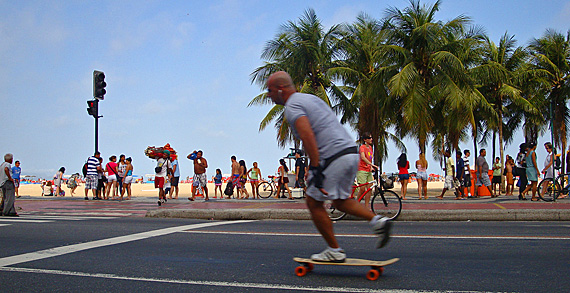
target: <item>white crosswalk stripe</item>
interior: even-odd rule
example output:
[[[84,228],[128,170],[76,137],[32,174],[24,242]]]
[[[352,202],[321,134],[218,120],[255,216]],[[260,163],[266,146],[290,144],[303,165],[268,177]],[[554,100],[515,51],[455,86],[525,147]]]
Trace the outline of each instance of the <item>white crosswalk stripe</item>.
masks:
[[[41,215],[21,215],[18,217],[0,217],[0,226],[8,226],[15,223],[49,223],[57,221],[85,221],[98,219],[102,219],[107,220],[116,219],[117,217],[80,216],[63,216]]]

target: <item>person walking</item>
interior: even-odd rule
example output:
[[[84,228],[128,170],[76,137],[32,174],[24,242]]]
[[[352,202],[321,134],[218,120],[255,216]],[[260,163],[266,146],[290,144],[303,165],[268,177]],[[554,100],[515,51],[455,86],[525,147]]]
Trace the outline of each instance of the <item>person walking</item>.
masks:
[[[15,217],[19,217],[16,211],[14,206],[15,200],[15,189],[14,180],[12,177],[12,168],[13,156],[10,152],[4,155],[4,162],[0,166],[0,187],[2,191],[2,200],[3,204],[2,215],[5,216]]]
[[[407,159],[407,155],[403,152],[398,158],[397,164],[399,173],[399,181],[401,185],[401,198],[406,201],[407,187],[410,178],[409,173],[409,163]]]
[[[257,188],[259,184],[259,181],[261,177],[261,172],[259,168],[258,169],[258,164],[259,163],[255,162],[253,164],[253,168],[249,169],[247,173],[248,178],[249,178],[252,190],[253,199],[260,199],[259,194],[257,194]],[[221,191],[221,186],[220,189]]]
[[[169,171],[173,168],[169,159],[170,157],[170,151],[164,149],[162,156],[157,159],[157,165],[155,168],[155,179],[154,183],[155,187],[159,189],[159,194],[158,207],[167,202],[167,201],[164,189],[167,176],[171,176]]]
[[[488,190],[491,195],[491,199],[497,197],[493,192],[491,186],[491,182],[489,178],[488,172],[489,170],[489,166],[485,159],[486,153],[486,149],[480,149],[480,156],[476,160],[476,168],[477,180],[475,190],[475,196],[478,197],[478,186],[485,186]]]
[[[19,189],[21,172],[20,161],[15,161],[14,165],[16,166],[12,167],[12,178],[14,183],[15,189],[16,198],[19,198]]]
[[[280,165],[278,169],[278,174],[279,178],[278,183],[278,192],[276,198],[279,198],[281,195],[281,190],[287,191],[289,195],[288,199],[292,200],[292,194],[288,186],[289,181],[288,176],[289,169],[286,164],[284,159],[280,159],[279,161]]]
[[[207,201],[209,200],[208,194],[206,168],[208,167],[207,160],[203,156],[203,152],[201,150],[192,152],[197,156],[193,159],[194,164],[194,168],[193,187],[194,185],[192,196],[187,199],[194,202],[197,191],[198,193],[198,188],[202,188],[205,196],[204,200]],[[192,154],[189,154],[188,157],[192,156]]]
[[[178,199],[179,191],[179,187],[180,171],[179,164],[177,159],[177,155],[173,155],[172,167],[173,171],[173,176],[171,182],[171,190],[169,194],[169,198],[172,199],[173,197],[172,198],[173,193],[175,194],[173,199]]]
[[[119,194],[117,191],[118,185],[118,168],[117,170],[118,164],[116,163],[117,159],[118,158],[114,155],[113,155],[109,158],[109,162],[106,165],[105,170],[107,173],[107,184],[105,192],[105,197],[110,199],[114,199],[118,198]],[[111,196],[112,193],[112,198]]]
[[[426,159],[425,160],[425,155],[424,153],[420,153],[419,158],[420,159],[416,161],[416,167],[417,171],[416,176],[418,187],[418,198],[419,200],[424,199],[428,199],[427,192],[428,175],[427,172],[428,163]]]
[[[358,168],[359,155],[357,147],[352,138],[338,121],[336,115],[326,103],[316,96],[307,94],[297,93],[291,77],[285,72],[281,71],[271,75],[267,81],[268,95],[275,104],[285,106],[285,115],[293,133],[302,143],[310,159],[310,163],[306,201],[314,224],[326,242],[327,248],[320,253],[311,255],[311,260],[330,262],[344,262],[346,258],[346,253],[339,245],[334,233],[332,223],[324,206],[325,200],[331,200],[336,208],[342,211],[368,220],[374,233],[379,236],[377,248],[385,246],[390,237],[391,221],[373,213],[355,200],[350,198],[351,190]]]
[[[473,198],[473,197],[470,191],[471,191],[472,181],[471,182],[471,177],[470,158],[469,160],[470,155],[470,151],[466,149],[466,150],[463,151],[464,155],[463,157],[464,169],[464,176],[463,178],[462,187],[467,189],[468,198]]]
[[[440,196],[439,196],[435,198],[442,199],[447,190],[452,189],[455,187],[454,181],[455,175],[455,171],[453,158],[451,158],[451,154],[449,150],[444,151],[445,163],[445,180],[444,187],[442,191]]]
[[[531,184],[526,187],[522,193],[522,197],[526,199],[526,195],[532,188],[532,194],[531,201],[537,201],[539,200],[536,195],[538,179],[539,170],[537,164],[537,160],[535,151],[536,149],[536,143],[532,142],[528,144],[528,149],[525,160],[526,162],[526,173],[527,179]]]
[[[455,188],[456,192],[455,190],[456,199],[464,199],[467,197],[464,195],[464,191],[461,185],[462,180],[463,182],[464,173],[464,169],[465,167],[464,162],[462,158],[462,153],[459,149],[456,153],[455,180],[454,179]]]
[[[371,135],[367,131],[361,135],[361,141],[362,145],[359,147],[359,155],[360,157],[357,174],[356,176],[358,185],[367,184],[362,186],[358,190],[357,199],[360,198],[361,194],[367,190],[371,186],[374,179],[372,173],[372,169],[378,169],[378,167],[373,164],[373,151],[372,144],[373,140]],[[370,197],[372,192],[370,192],[365,195],[365,201],[364,206],[369,208]]]

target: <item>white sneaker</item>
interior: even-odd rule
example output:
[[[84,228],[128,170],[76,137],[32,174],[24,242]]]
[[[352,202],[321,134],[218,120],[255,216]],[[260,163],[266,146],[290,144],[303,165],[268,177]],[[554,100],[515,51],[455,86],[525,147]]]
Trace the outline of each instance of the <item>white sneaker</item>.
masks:
[[[378,218],[377,222],[372,225],[372,229],[374,233],[378,235],[378,240],[376,244],[376,248],[381,248],[385,246],[388,242],[390,238],[391,226],[392,225],[391,220],[385,217],[383,217],[379,219]]]
[[[329,248],[326,249],[318,254],[314,254],[311,256],[311,260],[321,262],[328,262],[341,263],[345,262],[346,256],[346,255],[343,250],[338,251],[338,252],[334,251]]]

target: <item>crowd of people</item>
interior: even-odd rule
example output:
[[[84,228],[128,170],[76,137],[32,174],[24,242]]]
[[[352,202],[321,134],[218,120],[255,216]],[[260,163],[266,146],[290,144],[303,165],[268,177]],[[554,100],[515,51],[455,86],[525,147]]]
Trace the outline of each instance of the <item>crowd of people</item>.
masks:
[[[260,199],[257,188],[262,179],[262,174],[257,162],[253,162],[253,168],[247,168],[245,160],[237,160],[236,156],[230,156],[231,163],[230,167],[231,173],[225,190],[222,190],[223,177],[221,169],[216,169],[216,175],[212,178],[215,188],[215,194],[213,198],[228,199],[234,197],[238,199],[249,199],[250,195],[246,187],[248,180],[251,187],[251,199]],[[168,199],[178,199],[178,187],[180,176],[180,170],[176,154],[171,154],[170,150],[163,150],[162,153],[157,155],[154,185],[159,191],[158,206],[166,203]],[[193,161],[194,173],[192,180],[191,196],[187,199],[193,202],[198,194],[203,194],[205,202],[209,200],[208,181],[206,174],[208,163],[202,151],[198,150],[191,153],[186,158]],[[295,153],[296,162],[295,165],[295,174],[296,178],[295,187],[306,189],[305,181],[308,173],[308,168],[302,151],[298,150]],[[281,158],[279,167],[277,171],[278,177],[278,189],[288,193],[288,198],[293,199],[291,191],[289,187],[289,181],[288,177],[289,169],[283,158]],[[276,192],[276,198],[280,197],[280,192]],[[172,196],[175,191],[175,197]],[[220,194],[218,198],[218,190]]]
[[[131,185],[133,181],[133,171],[132,158],[124,155],[119,155],[119,160],[117,163],[117,157],[113,155],[109,157],[109,161],[103,166],[103,159],[100,152],[96,151],[94,155],[88,158],[83,168],[83,172],[85,177],[85,200],[89,200],[88,193],[91,189],[93,200],[106,200],[110,199],[119,200],[123,200],[126,192],[127,196],[126,199],[130,201],[132,194],[131,189]]]

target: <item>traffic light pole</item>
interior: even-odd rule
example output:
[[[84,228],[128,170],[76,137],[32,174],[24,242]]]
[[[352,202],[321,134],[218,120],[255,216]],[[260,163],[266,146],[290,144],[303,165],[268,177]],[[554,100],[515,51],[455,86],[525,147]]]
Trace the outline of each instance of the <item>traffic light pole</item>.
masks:
[[[106,93],[105,86],[106,88],[105,75],[103,71],[93,70],[93,94],[94,100],[88,101],[89,108],[88,109],[89,114],[95,118],[95,152],[98,152],[98,119],[102,117],[98,113],[98,106],[99,100],[103,100]],[[93,105],[89,104],[93,102]]]
[[[97,112],[97,116],[93,117],[95,118],[95,153],[98,152],[98,121],[99,117]],[[98,99],[97,102],[98,104]]]

